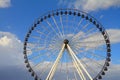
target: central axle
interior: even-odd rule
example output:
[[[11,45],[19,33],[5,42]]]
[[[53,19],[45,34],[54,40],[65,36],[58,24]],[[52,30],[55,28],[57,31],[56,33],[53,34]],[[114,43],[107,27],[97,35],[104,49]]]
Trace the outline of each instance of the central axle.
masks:
[[[65,48],[67,48],[67,44],[70,42],[66,39],[64,40]]]

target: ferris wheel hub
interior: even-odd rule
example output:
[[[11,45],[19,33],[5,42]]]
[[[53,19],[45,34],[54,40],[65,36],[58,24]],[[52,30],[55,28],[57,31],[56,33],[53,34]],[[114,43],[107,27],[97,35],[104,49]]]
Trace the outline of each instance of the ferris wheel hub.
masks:
[[[64,40],[65,48],[67,48],[67,44],[70,42],[66,39]]]
[[[69,40],[65,39],[64,42],[66,44],[70,43],[69,42]]]

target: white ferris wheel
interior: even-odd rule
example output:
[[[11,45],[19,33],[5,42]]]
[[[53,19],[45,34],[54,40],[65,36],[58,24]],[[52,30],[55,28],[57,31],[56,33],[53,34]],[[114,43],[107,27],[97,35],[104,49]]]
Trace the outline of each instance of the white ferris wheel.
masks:
[[[103,27],[95,18],[84,12],[74,9],[59,9],[57,10],[51,11],[43,15],[35,21],[35,22],[29,30],[25,38],[24,45],[24,57],[26,65],[26,66],[31,74],[34,78],[36,80],[97,80],[102,79],[102,75],[105,75],[105,73],[108,69],[109,64],[111,59],[110,60],[111,55],[110,42],[109,37],[107,33]]]

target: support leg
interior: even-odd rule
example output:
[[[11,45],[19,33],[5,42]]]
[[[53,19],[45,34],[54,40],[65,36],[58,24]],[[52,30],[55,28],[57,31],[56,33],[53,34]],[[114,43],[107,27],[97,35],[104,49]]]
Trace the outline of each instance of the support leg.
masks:
[[[89,73],[88,72],[82,64],[81,62],[77,57],[68,44],[67,43],[67,47],[71,53],[71,55],[73,55],[76,60],[79,64],[81,68],[82,68],[89,78],[91,80],[93,80]]]
[[[47,80],[52,80],[54,74],[56,70],[58,64],[63,54],[63,52],[65,48],[65,44],[63,44],[62,48],[58,56],[51,69],[46,79]]]

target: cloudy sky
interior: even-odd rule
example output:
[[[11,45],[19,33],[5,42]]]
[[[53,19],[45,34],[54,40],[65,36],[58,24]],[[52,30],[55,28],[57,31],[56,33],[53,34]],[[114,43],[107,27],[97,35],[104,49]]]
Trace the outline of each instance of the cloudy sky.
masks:
[[[23,54],[22,53],[23,43],[25,35],[30,27],[37,18],[41,15],[47,11],[48,11],[59,8],[76,8],[84,11],[90,14],[96,18],[101,22],[107,31],[110,37],[112,48],[112,60],[111,65],[109,68],[109,70],[103,80],[119,80],[120,78],[119,73],[120,75],[120,56],[119,52],[120,46],[120,0],[0,0],[0,80],[33,80],[33,79],[27,71],[24,64]]]

